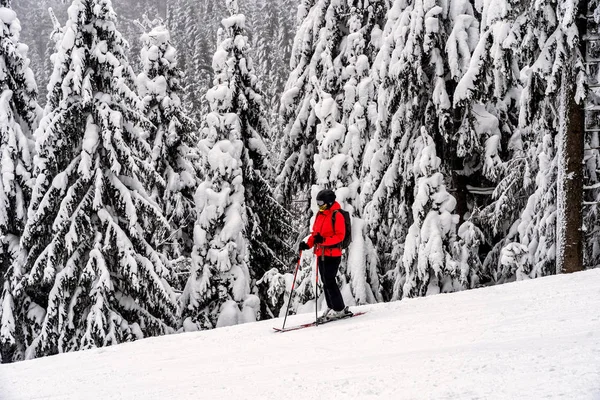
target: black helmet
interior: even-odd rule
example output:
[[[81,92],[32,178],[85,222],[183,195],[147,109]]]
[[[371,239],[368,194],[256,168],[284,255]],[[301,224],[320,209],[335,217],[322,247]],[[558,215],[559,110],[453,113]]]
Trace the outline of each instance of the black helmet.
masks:
[[[317,194],[316,199],[318,201],[322,201],[327,204],[332,204],[335,202],[336,196],[334,192],[332,190],[328,189],[323,189],[325,190],[322,190]]]

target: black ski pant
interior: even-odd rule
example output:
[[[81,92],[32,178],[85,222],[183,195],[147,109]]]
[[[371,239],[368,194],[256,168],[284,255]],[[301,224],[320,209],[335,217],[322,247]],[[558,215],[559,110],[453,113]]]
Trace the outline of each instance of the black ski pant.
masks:
[[[339,311],[344,310],[345,306],[341,293],[337,284],[336,277],[339,267],[341,261],[341,257],[319,256],[318,259],[318,267],[323,285],[323,288],[327,305],[331,309],[335,311]]]

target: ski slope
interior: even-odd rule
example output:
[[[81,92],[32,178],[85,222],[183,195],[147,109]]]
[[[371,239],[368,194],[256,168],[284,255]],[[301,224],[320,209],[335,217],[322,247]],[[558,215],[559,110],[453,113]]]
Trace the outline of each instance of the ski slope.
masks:
[[[539,399],[543,398],[600,399],[600,269],[570,275],[564,275],[470,291],[356,308],[369,311],[366,315],[287,333],[274,333],[271,327],[281,325],[282,320],[267,321],[202,332],[147,339],[133,343],[0,366],[0,399],[293,399]],[[288,318],[289,325],[310,321],[315,314],[305,314]]]

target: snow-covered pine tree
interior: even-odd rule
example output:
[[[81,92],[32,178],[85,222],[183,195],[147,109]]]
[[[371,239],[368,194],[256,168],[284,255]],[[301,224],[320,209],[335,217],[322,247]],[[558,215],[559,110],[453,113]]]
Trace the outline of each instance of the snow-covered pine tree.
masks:
[[[499,260],[500,250],[516,233],[515,222],[525,206],[527,195],[531,193],[530,166],[525,156],[527,144],[523,142],[523,132],[518,126],[519,97],[522,87],[519,78],[520,66],[527,57],[521,50],[524,29],[527,22],[522,14],[526,6],[523,2],[508,0],[478,2],[474,5],[481,14],[481,33],[469,59],[464,59],[462,75],[454,75],[457,85],[453,94],[457,131],[450,139],[456,154],[451,154],[451,164],[456,171],[454,182],[456,190],[457,213],[486,232],[486,242],[498,245],[486,255],[486,266],[496,265]],[[453,45],[454,52],[460,50],[460,46]],[[494,275],[494,268],[488,272],[490,276]],[[460,37],[453,34],[453,40]]]
[[[416,180],[412,167],[414,160],[413,144],[420,135],[421,127],[425,126],[431,136],[440,142],[446,138],[451,127],[451,103],[447,89],[446,80],[449,74],[449,66],[444,56],[445,40],[451,29],[451,18],[456,18],[469,10],[466,5],[461,9],[458,1],[450,11],[447,3],[442,1],[411,1],[397,0],[388,13],[388,20],[383,31],[381,48],[374,63],[373,74],[378,90],[378,114],[374,136],[367,146],[363,162],[362,179],[365,183],[360,197],[365,206],[364,217],[368,224],[369,235],[376,247],[380,260],[380,272],[387,275],[385,299],[393,297],[391,281],[400,279],[392,271],[402,274],[404,270],[398,267],[398,263],[402,258],[403,246],[409,227],[413,223],[410,211]]]
[[[532,3],[527,10],[524,39],[522,43],[523,53],[526,57],[522,73],[523,89],[520,100],[519,125],[520,141],[525,151],[524,157],[527,162],[527,173],[517,185],[525,187],[532,186],[533,192],[527,198],[527,203],[520,217],[507,234],[507,239],[498,242],[486,261],[499,281],[504,281],[526,277],[533,278],[556,273],[557,242],[558,182],[558,170],[559,166],[557,136],[561,123],[560,95],[562,86],[569,85],[576,87],[577,82],[564,82],[562,74],[565,69],[578,70],[582,64],[568,64],[568,61],[575,62],[569,56],[572,50],[568,43],[578,35],[572,20],[568,25],[563,24],[563,18],[570,13],[561,2],[554,0]],[[523,265],[517,270],[505,268],[502,264],[501,254],[507,252],[498,250],[517,241],[527,249],[527,255],[523,261]],[[494,272],[494,265],[497,265],[498,271]],[[528,178],[535,175],[535,179]]]
[[[181,88],[182,74],[177,65],[177,53],[170,40],[170,32],[162,25],[158,25],[143,35],[141,39],[143,46],[141,53],[142,72],[137,76],[137,86],[140,99],[141,111],[152,124],[147,140],[152,147],[150,162],[153,168],[161,177],[149,191],[152,199],[158,203],[165,217],[169,221],[172,232],[166,239],[164,232],[157,234],[161,241],[155,244],[158,251],[169,259],[174,260],[182,256],[189,257],[193,246],[193,232],[195,209],[193,196],[197,186],[197,173],[194,163],[197,157],[195,148],[197,141],[195,123],[184,112],[181,102]]]
[[[437,157],[435,143],[423,126],[420,137],[414,142],[415,152],[414,174],[417,179],[414,200],[412,207],[413,223],[409,229],[406,239],[402,261],[398,266],[396,272],[396,280],[394,288],[394,299],[399,299],[403,297],[414,297],[453,291],[461,289],[456,259],[452,260],[452,252],[456,238],[456,226],[460,217],[453,213],[457,201],[446,190],[443,176],[439,171],[441,160]],[[404,268],[404,273],[399,269]]]
[[[371,74],[375,85],[378,115],[375,123],[376,131],[371,136],[363,152],[361,171],[361,183],[360,200],[363,216],[367,225],[367,230],[369,238],[375,246],[378,256],[379,270],[383,272],[385,278],[382,282],[384,300],[390,300],[394,278],[384,272],[394,269],[392,258],[401,258],[401,252],[400,243],[394,240],[397,234],[389,229],[390,222],[398,217],[396,205],[387,210],[382,208],[391,205],[384,203],[389,191],[383,190],[381,184],[390,155],[389,143],[390,131],[388,127],[388,121],[386,104],[390,104],[387,98],[390,82],[388,74],[392,53],[396,45],[393,35],[408,5],[406,1],[399,0],[394,2],[386,16],[386,23],[379,39],[379,50],[373,63]],[[396,185],[394,175],[388,181],[389,186]],[[391,255],[390,243],[397,250]],[[389,200],[398,199],[398,196],[391,196]]]
[[[291,291],[294,275],[294,271],[283,273],[274,268],[266,272],[263,276],[257,283],[258,290],[261,295],[261,311],[266,318],[271,317],[275,318],[284,316],[287,309],[288,301],[291,302],[289,310],[289,314],[294,314],[306,312],[314,312],[315,306],[315,270],[309,266],[313,258],[304,256],[296,277],[296,280],[293,292]]]
[[[464,174],[470,175],[479,171],[483,178],[491,182],[497,182],[502,165],[500,157],[503,135],[510,137],[516,124],[513,110],[515,106],[519,90],[517,58],[514,52],[519,44],[511,26],[519,11],[516,6],[521,2],[511,0],[499,0],[481,2],[481,36],[471,58],[469,67],[458,83],[453,98],[454,105],[462,112],[462,122],[455,136],[455,140],[458,146],[459,156],[464,159],[465,168],[469,166],[470,172],[465,169]]]
[[[21,42],[27,43],[29,48],[27,55],[31,61],[31,68],[38,83],[38,100],[40,103],[44,101],[47,92],[46,85],[49,79],[52,67],[49,61],[49,57],[51,53],[47,53],[46,50],[51,42],[47,37],[52,30],[52,21],[48,16],[48,9],[50,7],[60,14],[66,13],[67,5],[63,2],[59,0],[20,0],[10,2],[13,10],[16,11],[23,28],[20,35]]]
[[[480,284],[484,269],[483,265],[479,257],[479,247],[485,243],[485,236],[481,230],[474,224],[470,221],[466,221],[458,227],[457,237],[452,250],[453,259],[458,263],[457,268],[458,282],[461,287],[466,289],[475,288]]]
[[[250,294],[251,280],[261,277],[270,267],[287,266],[286,257],[290,251],[284,240],[294,235],[287,224],[285,211],[277,203],[263,174],[266,169],[264,162],[267,150],[263,140],[268,128],[262,96],[258,90],[258,82],[248,52],[248,39],[245,35],[245,17],[241,14],[236,0],[227,0],[230,16],[222,20],[223,27],[219,32],[219,44],[213,60],[215,86],[208,91],[207,95],[212,111],[204,120],[200,147],[205,179],[200,185],[196,193],[197,220],[194,232],[194,248],[192,256],[192,274],[181,297],[183,327],[186,331],[211,328],[256,320],[260,305],[258,297]]]
[[[20,251],[20,240],[26,220],[28,207],[31,195],[33,156],[33,144],[32,134],[37,126],[40,108],[37,103],[37,87],[28,57],[28,47],[20,41],[20,23],[15,12],[10,7],[10,0],[0,0],[0,164],[1,168],[0,185],[0,362],[10,362],[16,349],[14,306],[12,294],[12,283],[10,277],[10,266]]]
[[[145,161],[150,149],[141,134],[142,117],[137,110],[139,99],[133,91],[134,77],[125,54],[127,44],[115,26],[116,16],[109,0],[74,0],[68,11],[69,17],[53,58],[54,65],[45,114],[36,133],[35,184],[27,222],[21,242],[23,247],[21,257],[13,263],[14,297],[17,319],[16,334],[19,338],[17,357],[29,358],[86,348],[99,347],[172,332],[177,323],[174,296],[166,281],[169,271],[157,252],[146,239],[147,232],[169,228],[168,222],[146,191],[150,177],[159,178]]]
[[[379,288],[379,278],[377,270],[377,256],[369,238],[365,236],[364,221],[360,218],[359,191],[361,186],[360,175],[360,164],[365,144],[371,135],[374,120],[376,116],[375,89],[373,81],[369,76],[370,65],[376,50],[371,44],[371,36],[374,31],[376,37],[380,31],[385,8],[382,1],[358,1],[349,3],[349,15],[345,22],[349,31],[339,56],[331,62],[332,67],[323,70],[321,83],[315,81],[313,85],[319,89],[319,102],[315,104],[315,111],[320,123],[317,127],[318,152],[315,156],[315,172],[317,181],[313,188],[313,196],[323,188],[335,189],[337,201],[352,215],[353,241],[345,256],[340,268],[340,275],[342,292],[348,305],[373,303],[382,300]],[[330,94],[321,90],[321,86],[340,87],[339,97],[342,104],[342,110]],[[340,74],[340,83],[333,84],[337,74]]]
[[[342,0],[302,0],[298,7],[298,27],[292,49],[290,63],[291,71],[281,99],[280,112],[283,122],[283,134],[279,141],[280,156],[278,161],[277,194],[280,201],[287,206],[298,197],[306,200],[309,195],[311,185],[316,181],[315,171],[313,167],[313,157],[317,151],[316,132],[317,122],[314,108],[320,91],[311,81],[311,76],[323,79],[323,89],[335,99],[341,91],[340,70],[335,71],[333,62],[340,54],[340,45],[344,35],[341,30],[345,25],[347,2]],[[303,223],[308,224],[308,211],[309,203],[307,202],[303,211]]]
[[[461,178],[457,179],[457,196],[459,213],[464,216],[479,207],[486,207],[483,220],[476,219],[478,224],[483,224],[491,236],[506,234],[524,206],[523,175],[527,173],[517,127],[518,99],[521,88],[519,80],[520,43],[522,23],[520,16],[523,6],[520,2],[512,0],[479,2],[476,9],[481,13],[481,35],[466,69],[458,82],[453,98],[455,108],[460,120],[452,140],[457,150],[454,164]],[[476,191],[480,188],[485,188],[480,192]]]

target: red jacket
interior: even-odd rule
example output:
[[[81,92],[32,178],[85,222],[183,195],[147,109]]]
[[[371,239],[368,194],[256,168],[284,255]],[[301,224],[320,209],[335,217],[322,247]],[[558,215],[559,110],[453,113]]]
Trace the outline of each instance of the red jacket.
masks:
[[[343,240],[345,235],[345,221],[344,217],[341,213],[337,213],[335,217],[335,231],[332,224],[332,215],[335,210],[341,210],[341,205],[335,201],[331,208],[324,211],[319,211],[315,219],[311,235],[307,241],[307,245],[311,248],[315,245],[314,255],[320,256],[324,253],[325,256],[329,256],[338,257],[342,255],[342,250],[340,246],[335,246],[340,244]],[[314,237],[318,232],[324,239],[323,243],[316,245],[314,243]]]

